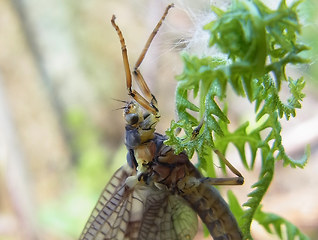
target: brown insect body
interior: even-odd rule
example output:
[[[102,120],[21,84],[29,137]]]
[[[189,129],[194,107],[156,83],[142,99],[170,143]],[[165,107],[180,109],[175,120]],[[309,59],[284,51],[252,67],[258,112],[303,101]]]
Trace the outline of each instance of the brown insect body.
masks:
[[[126,132],[126,142],[128,150],[136,152],[137,169],[140,164],[143,164],[143,170],[136,174],[143,178],[144,181],[147,185],[150,182],[164,185],[164,190],[172,194],[180,195],[192,208],[200,217],[207,226],[214,239],[241,239],[242,237],[235,219],[229,209],[226,203],[216,189],[209,184],[205,183],[205,179],[189,160],[188,156],[183,152],[177,155],[171,147],[164,144],[166,137],[154,132],[154,137],[139,145],[131,143],[127,144],[127,139],[136,139],[129,137],[131,131]],[[129,149],[130,145],[136,145],[136,149]],[[139,129],[143,122],[138,126],[137,124],[136,129]]]
[[[155,132],[155,127],[160,117],[155,97],[153,96],[138,69],[152,40],[172,5],[169,5],[150,37],[142,53],[135,66],[134,75],[139,86],[145,98],[132,89],[132,82],[124,39],[120,30],[116,24],[114,15],[111,21],[120,38],[125,68],[128,93],[134,100],[126,103],[124,110],[124,115],[126,122],[126,134],[125,143],[128,150],[127,163],[114,174],[110,181],[106,186],[83,231],[80,240],[106,240],[110,239],[145,240],[169,240],[193,239],[197,231],[197,213],[206,225],[214,239],[222,240],[237,240],[242,238],[238,225],[227,205],[216,189],[211,185],[230,184],[243,184],[243,178],[236,169],[234,173],[239,177],[220,179],[204,178],[189,160],[185,152],[175,154],[173,148],[164,144],[166,137]],[[225,164],[234,169],[226,160]]]

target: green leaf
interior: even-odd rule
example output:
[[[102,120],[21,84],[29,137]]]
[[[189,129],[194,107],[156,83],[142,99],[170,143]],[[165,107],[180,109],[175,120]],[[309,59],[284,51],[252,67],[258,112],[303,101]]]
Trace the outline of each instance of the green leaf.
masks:
[[[244,213],[244,211],[242,207],[234,194],[230,189],[227,193],[228,193],[228,203],[231,211],[235,217],[237,219],[241,219]]]
[[[302,240],[309,240],[309,237],[302,233],[297,227],[287,220],[275,214],[271,213],[266,213],[261,210],[261,205],[260,205],[255,214],[255,219],[268,233],[275,234],[275,233],[282,239],[283,239],[283,235],[288,237],[286,238],[289,239],[294,239],[296,238]],[[285,234],[282,233],[285,232]],[[270,227],[272,226],[273,228]]]
[[[185,149],[190,159],[196,151],[198,158],[198,167],[211,177],[215,177],[215,165],[212,150],[217,148],[224,156],[229,146],[233,145],[237,150],[244,167],[248,170],[252,170],[259,154],[262,167],[258,180],[253,186],[242,209],[233,194],[229,193],[230,206],[238,220],[245,238],[252,239],[250,228],[253,220],[260,216],[267,216],[262,219],[272,219],[262,225],[268,230],[271,223],[277,235],[281,237],[283,233],[281,225],[287,226],[287,234],[290,239],[297,236],[301,238],[302,234],[288,223],[280,218],[276,221],[273,215],[259,214],[260,205],[272,181],[275,171],[275,162],[281,160],[287,166],[303,168],[308,160],[310,154],[309,146],[301,160],[295,160],[286,155],[281,134],[282,127],[280,121],[284,117],[288,120],[296,116],[296,110],[301,108],[301,104],[305,95],[303,91],[306,82],[301,78],[294,80],[289,76],[285,66],[290,65],[306,64],[308,60],[300,56],[308,47],[299,41],[299,35],[302,29],[298,19],[297,7],[302,2],[298,0],[289,6],[282,0],[277,9],[271,9],[259,0],[234,0],[230,9],[224,11],[212,6],[212,10],[217,18],[203,27],[210,34],[209,45],[214,47],[227,56],[223,59],[209,56],[200,57],[183,54],[182,58],[184,65],[183,72],[177,78],[178,82],[176,92],[176,107],[179,121],[171,123],[170,127],[166,132],[169,139],[165,142],[175,148],[177,154]],[[254,105],[253,127],[249,122],[235,125],[231,125],[227,110],[235,108],[235,102],[228,102],[227,94],[234,94],[245,99]],[[290,95],[284,102],[280,95],[281,88],[283,84],[288,85]],[[225,164],[220,161],[223,172],[226,172]],[[179,129],[183,129],[183,135],[178,136]]]

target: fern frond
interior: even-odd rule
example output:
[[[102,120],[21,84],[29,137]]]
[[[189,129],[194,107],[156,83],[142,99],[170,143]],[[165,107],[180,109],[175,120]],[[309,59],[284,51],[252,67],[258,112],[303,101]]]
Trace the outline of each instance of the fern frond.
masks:
[[[249,239],[252,239],[250,231],[251,224],[255,214],[272,180],[274,173],[274,165],[275,161],[272,150],[266,146],[262,150],[262,169],[260,174],[259,179],[256,183],[252,185],[253,191],[248,194],[249,198],[247,202],[242,205],[249,208],[244,211],[243,217],[241,219],[241,229],[245,237]]]
[[[305,240],[309,240],[309,237],[302,233],[299,228],[298,228],[293,224],[287,220],[273,213],[266,213],[262,211],[261,207],[260,205],[255,214],[255,220],[269,233],[278,235],[281,239],[285,239],[284,236],[291,240],[294,239]]]
[[[304,168],[309,156],[309,147],[301,160],[294,160],[286,154],[282,141],[280,120],[284,117],[288,120],[296,115],[296,110],[301,108],[301,102],[305,96],[303,90],[305,83],[303,77],[295,80],[286,75],[286,64],[303,64],[309,62],[299,54],[309,48],[298,41],[298,36],[301,30],[301,26],[298,21],[297,7],[301,1],[297,0],[290,6],[283,0],[277,9],[273,10],[269,8],[259,0],[235,0],[231,8],[227,12],[212,6],[212,10],[217,15],[217,19],[205,25],[204,29],[210,33],[209,45],[216,47],[223,53],[227,55],[227,59],[214,58],[209,56],[200,57],[183,54],[184,69],[181,75],[177,76],[176,103],[177,114],[180,120],[176,122],[172,121],[170,127],[166,132],[168,139],[165,143],[174,147],[177,153],[185,150],[190,158],[196,152],[199,160],[198,167],[205,171],[209,177],[215,177],[212,149],[217,149],[225,155],[229,145],[233,144],[237,150],[245,168],[249,170],[253,169],[256,159],[257,151],[261,154],[262,168],[257,182],[252,186],[253,190],[248,195],[248,200],[244,205],[247,209],[240,209],[237,203],[233,204],[233,211],[240,219],[239,223],[246,238],[252,239],[250,231],[251,223],[259,214],[258,210],[262,200],[268,189],[274,174],[276,161],[283,160],[285,166]],[[232,131],[229,130],[229,119],[227,113],[227,106],[231,105],[226,100],[226,90],[231,90],[237,95],[248,99],[255,107],[255,117],[256,125],[253,129],[247,121]],[[285,103],[279,95],[283,81],[287,82],[290,93],[289,97]],[[275,222],[264,222],[265,228],[272,224],[280,230],[279,225],[284,225],[288,228],[289,224],[281,219]],[[287,231],[288,236],[303,236],[294,228],[290,227]],[[194,137],[193,132],[199,123],[203,123],[199,131]],[[250,147],[251,157],[247,158],[246,147]],[[184,134],[179,136],[175,133],[182,129]],[[224,173],[225,165],[220,161]],[[270,220],[272,215],[266,215]],[[280,236],[279,230],[275,232]]]

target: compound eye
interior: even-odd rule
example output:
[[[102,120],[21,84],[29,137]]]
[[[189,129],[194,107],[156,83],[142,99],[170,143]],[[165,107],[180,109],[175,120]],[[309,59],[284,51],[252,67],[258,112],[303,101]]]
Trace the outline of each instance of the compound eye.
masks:
[[[125,115],[125,119],[126,121],[129,125],[133,125],[137,123],[138,123],[139,119],[139,117],[137,113],[133,113]]]

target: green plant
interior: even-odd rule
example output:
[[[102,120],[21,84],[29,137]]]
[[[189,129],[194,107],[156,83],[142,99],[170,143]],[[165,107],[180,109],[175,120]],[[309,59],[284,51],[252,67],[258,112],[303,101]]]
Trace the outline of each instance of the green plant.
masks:
[[[235,146],[246,169],[253,170],[256,159],[256,152],[260,153],[262,166],[258,181],[253,185],[247,202],[241,207],[233,193],[229,193],[229,204],[238,221],[245,238],[252,239],[250,229],[252,220],[257,220],[269,233],[276,233],[281,239],[283,230],[289,239],[309,239],[299,229],[286,220],[274,214],[262,212],[261,202],[273,178],[276,162],[282,160],[285,166],[304,168],[309,156],[309,147],[301,160],[294,160],[286,154],[282,142],[280,121],[284,116],[288,120],[296,115],[296,109],[301,107],[301,102],[304,97],[302,91],[305,85],[304,79],[300,78],[295,80],[287,76],[285,69],[287,64],[302,64],[308,61],[301,57],[300,53],[309,48],[299,42],[298,38],[301,28],[297,14],[297,8],[301,1],[295,1],[291,6],[287,6],[284,0],[280,4],[276,10],[272,10],[258,0],[249,1],[237,0],[233,4],[231,9],[225,12],[213,6],[212,11],[217,15],[217,19],[209,23],[204,27],[210,34],[209,46],[215,46],[228,57],[224,59],[208,56],[202,57],[183,55],[184,67],[183,73],[177,77],[178,83],[176,93],[176,105],[179,121],[172,121],[170,127],[166,132],[168,139],[165,144],[172,145],[178,153],[185,149],[191,158],[196,151],[199,160],[198,167],[202,169],[211,177],[215,177],[212,149],[219,149],[224,155],[230,143]],[[248,99],[255,107],[255,118],[256,124],[252,126],[249,122],[244,123],[231,132],[228,127],[230,122],[227,113],[227,106],[226,91],[229,86],[236,95]],[[279,94],[282,83],[287,81],[290,95],[286,102],[282,101]],[[193,129],[198,125],[203,118],[203,126],[195,139],[192,135]],[[249,146],[251,156],[248,160],[245,146]],[[184,130],[184,135],[180,137],[176,134],[180,128]],[[226,166],[220,161],[224,172]],[[270,224],[275,231],[271,231]]]

